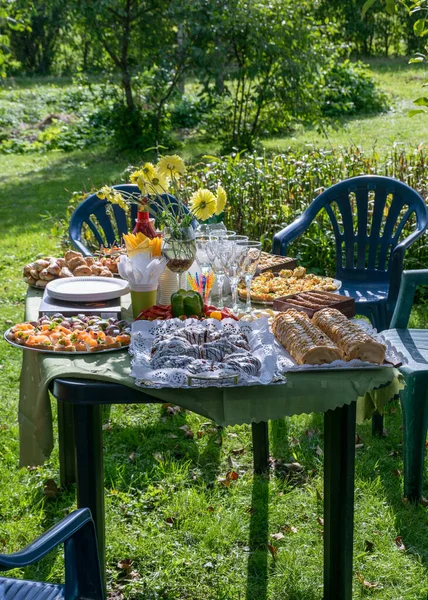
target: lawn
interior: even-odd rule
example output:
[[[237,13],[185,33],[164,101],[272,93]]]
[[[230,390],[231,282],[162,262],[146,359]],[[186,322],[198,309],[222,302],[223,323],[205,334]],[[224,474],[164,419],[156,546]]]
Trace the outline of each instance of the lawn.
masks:
[[[321,133],[313,129],[300,129],[291,137],[268,140],[263,145],[270,150],[283,150],[289,147],[301,147],[310,144],[318,147],[345,146],[355,145],[367,150],[375,149],[381,152],[395,144],[405,144],[413,146],[426,142],[428,137],[428,115],[419,115],[409,119],[408,113],[410,109],[414,108],[413,100],[425,94],[423,85],[428,79],[428,68],[420,64],[409,65],[405,56],[393,59],[373,59],[370,63],[372,73],[380,89],[388,94],[390,107],[390,111],[378,115],[360,116],[339,120],[335,127],[328,127]]]
[[[253,476],[250,428],[245,426],[222,429],[195,414],[159,406],[133,406],[113,406],[105,426],[108,591],[111,599],[170,600],[319,600],[322,594],[322,569],[323,421],[320,415],[307,415],[270,423],[271,454],[274,460],[269,476]],[[356,484],[354,598],[374,598],[384,600],[425,600],[428,593],[428,516],[425,507],[408,505],[402,501],[402,446],[401,413],[398,401],[389,405],[385,421],[387,436],[380,440],[372,438],[370,422],[358,426]],[[2,283],[1,331],[22,317],[26,290],[21,278],[21,266],[40,253],[55,253],[58,242],[53,226],[63,215],[71,192],[110,181],[118,181],[124,168],[136,159],[97,147],[75,152],[0,156],[0,243]],[[17,550],[75,507],[74,491],[59,490],[53,498],[43,492],[47,479],[59,482],[58,447],[44,467],[19,469],[17,408],[21,353],[2,342],[0,352],[0,552]],[[397,97],[411,99],[418,90],[419,80],[410,91],[406,84],[413,75],[408,68],[390,74],[381,63],[375,73],[384,86],[396,87]],[[62,576],[62,560],[60,554],[16,575],[55,580]],[[418,133],[415,145],[426,135],[423,118],[406,128],[408,137],[416,125]],[[231,468],[240,476],[226,488],[220,481]],[[388,115],[367,119],[367,133]],[[297,461],[303,468],[296,474],[285,465]],[[275,561],[268,549],[268,544],[278,548]],[[403,133],[407,116],[403,113],[396,119],[402,119]],[[419,311],[414,322],[422,320],[425,311]],[[347,125],[358,132],[357,120]]]

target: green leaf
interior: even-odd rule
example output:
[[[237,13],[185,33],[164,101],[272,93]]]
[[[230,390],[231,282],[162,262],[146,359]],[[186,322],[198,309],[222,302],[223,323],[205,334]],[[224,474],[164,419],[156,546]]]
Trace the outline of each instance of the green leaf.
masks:
[[[222,161],[222,159],[218,157],[210,155],[203,155],[202,158],[205,159],[215,162],[221,163]]]
[[[413,27],[415,35],[419,36],[423,36],[422,35],[425,29],[425,19],[419,19],[414,23]]]
[[[409,111],[408,114],[409,117],[413,117],[419,114],[426,114],[426,111],[422,109],[413,109]]]
[[[369,9],[374,5],[377,0],[366,0],[362,8],[362,18],[363,18]]]
[[[395,14],[396,10],[396,5],[395,0],[386,0],[386,9],[387,13],[393,16]]]
[[[416,106],[428,106],[428,97],[420,97],[413,101]]]

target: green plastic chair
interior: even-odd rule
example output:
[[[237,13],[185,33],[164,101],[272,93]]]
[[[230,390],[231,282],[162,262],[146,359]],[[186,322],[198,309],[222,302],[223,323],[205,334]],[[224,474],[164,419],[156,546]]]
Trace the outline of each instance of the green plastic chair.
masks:
[[[428,270],[403,271],[401,284],[397,301],[391,321],[391,329],[381,332],[406,358],[408,362],[399,368],[404,377],[406,385],[405,389],[400,392],[403,418],[403,451],[404,473],[404,494],[410,501],[420,501],[422,494],[422,481],[428,420],[428,330],[414,329],[407,328],[417,285],[428,284]]]

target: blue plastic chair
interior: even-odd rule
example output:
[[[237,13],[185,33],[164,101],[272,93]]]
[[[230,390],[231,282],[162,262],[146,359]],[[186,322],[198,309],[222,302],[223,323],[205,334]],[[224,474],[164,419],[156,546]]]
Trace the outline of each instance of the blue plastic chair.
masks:
[[[407,359],[407,364],[403,364],[400,368],[405,380],[406,386],[400,393],[403,419],[403,451],[404,473],[404,494],[410,501],[420,501],[422,494],[423,470],[426,450],[426,441],[428,422],[428,330],[412,329],[407,329],[407,327],[417,285],[428,285],[428,270],[404,271],[402,275],[402,281],[396,306],[391,321],[391,329],[382,333]]]
[[[21,568],[39,561],[58,546],[64,542],[65,574],[65,585],[54,584],[0,577],[0,600],[104,600],[97,546],[94,524],[89,509],[85,508],[74,511],[24,549],[18,552],[8,555],[0,554],[0,571]]]
[[[82,235],[85,225],[89,228],[95,239],[98,246],[109,246],[120,243],[122,235],[133,229],[133,224],[137,216],[137,206],[134,202],[131,206],[130,216],[131,220],[130,224],[124,210],[116,204],[112,204],[106,200],[98,198],[96,194],[92,194],[85,199],[75,210],[70,220],[69,229],[69,235],[73,245],[85,256],[89,256],[93,253],[90,248],[86,245],[82,239]],[[140,191],[137,185],[129,184],[111,186],[116,190],[140,195]],[[164,200],[168,200],[173,207],[178,205],[176,198],[169,194],[162,194]],[[195,219],[192,223],[194,227],[198,224]],[[188,212],[187,206],[183,209]]]
[[[405,250],[424,233],[428,220],[427,209],[421,196],[407,185],[395,179],[380,176],[371,175],[352,178],[332,186],[317,197],[296,221],[275,235],[272,248],[275,254],[286,255],[288,245],[305,232],[322,209],[326,210],[332,225],[336,242],[336,278],[342,281],[341,294],[355,298],[357,313],[368,317],[379,332],[388,327],[396,303],[401,277]],[[413,215],[415,219],[414,230],[407,238],[401,239],[404,226]]]

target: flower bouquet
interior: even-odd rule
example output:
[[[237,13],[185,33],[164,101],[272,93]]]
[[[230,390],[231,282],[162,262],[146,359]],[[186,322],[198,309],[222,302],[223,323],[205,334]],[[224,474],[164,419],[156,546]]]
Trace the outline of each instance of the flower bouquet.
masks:
[[[186,185],[186,169],[183,159],[177,155],[168,155],[160,158],[157,164],[147,162],[142,167],[131,172],[130,181],[138,186],[140,193],[127,193],[105,186],[97,193],[98,197],[119,205],[126,210],[129,204],[136,202],[139,206],[139,211],[150,213],[156,220],[157,225],[163,229],[163,253],[167,261],[167,267],[172,271],[179,274],[180,281],[182,274],[190,268],[194,261],[196,253],[195,235],[193,226],[195,221],[206,221],[215,215],[223,213],[227,199],[226,193],[222,186],[218,185],[215,195],[210,189],[202,188],[190,192]],[[157,234],[153,229],[153,235]]]

